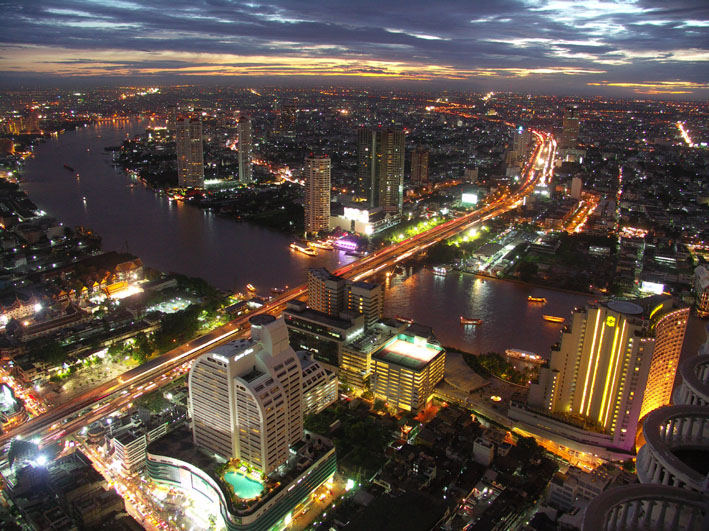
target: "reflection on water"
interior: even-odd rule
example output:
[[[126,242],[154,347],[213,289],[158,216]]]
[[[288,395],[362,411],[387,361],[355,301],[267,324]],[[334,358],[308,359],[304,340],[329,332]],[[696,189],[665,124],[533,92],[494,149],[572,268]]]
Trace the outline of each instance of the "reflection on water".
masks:
[[[446,276],[434,275],[430,270],[424,269],[408,277],[393,277],[388,284],[385,303],[385,313],[390,316],[399,315],[412,318],[418,323],[431,326],[442,344],[456,347],[470,352],[483,353],[492,351],[501,352],[508,348],[518,348],[538,353],[548,357],[550,347],[559,340],[562,325],[542,321],[542,314],[552,314],[568,318],[574,307],[583,305],[592,297],[492,279],[483,278],[451,271]],[[526,300],[529,295],[546,297],[547,305],[531,304]],[[482,320],[481,325],[460,325],[460,316]]]
[[[201,276],[219,288],[243,290],[246,283],[253,283],[261,293],[268,293],[271,287],[293,286],[304,281],[304,268],[321,265],[333,269],[354,259],[338,251],[321,251],[318,257],[311,257],[291,251],[288,247],[292,237],[246,223],[233,221],[182,203],[173,202],[140,184],[129,186],[129,179],[116,171],[111,164],[111,156],[103,147],[121,144],[126,135],[142,132],[147,122],[134,121],[126,124],[103,124],[63,134],[37,146],[35,157],[26,164],[23,188],[37,205],[69,226],[84,225],[102,235],[104,250],[129,251],[141,257],[145,264],[164,271],[173,271],[193,276]],[[64,163],[74,167],[76,172],[66,171]]]

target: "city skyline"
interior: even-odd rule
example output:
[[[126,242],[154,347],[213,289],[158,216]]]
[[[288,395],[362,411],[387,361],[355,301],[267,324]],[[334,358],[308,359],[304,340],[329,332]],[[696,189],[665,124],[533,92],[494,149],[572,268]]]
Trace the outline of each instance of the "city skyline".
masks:
[[[709,54],[703,38],[709,21],[709,10],[701,0],[667,3],[648,1],[611,2],[602,0],[577,4],[572,2],[512,0],[492,5],[415,5],[395,3],[351,6],[314,2],[257,4],[245,1],[203,5],[155,2],[146,7],[126,0],[106,6],[96,2],[76,0],[69,2],[44,2],[41,6],[10,2],[4,10],[8,29],[0,39],[0,69],[7,84],[35,83],[116,84],[127,82],[205,82],[302,84],[345,81],[363,84],[406,82],[412,87],[437,85],[476,90],[522,91],[625,96],[703,98],[709,91],[709,86],[703,75]]]

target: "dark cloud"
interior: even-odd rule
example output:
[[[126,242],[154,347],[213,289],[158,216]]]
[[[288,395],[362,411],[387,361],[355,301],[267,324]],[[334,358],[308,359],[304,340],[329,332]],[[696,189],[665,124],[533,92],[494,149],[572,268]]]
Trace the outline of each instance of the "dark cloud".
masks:
[[[103,64],[104,72],[178,73],[182,70],[220,64],[220,54],[234,68],[243,63],[256,72],[250,57],[270,57],[263,70],[273,72],[280,59],[295,58],[331,59],[344,62],[339,73],[391,74],[396,68],[378,63],[409,65],[412,71],[426,69],[434,77],[477,77],[484,71],[559,69],[564,77],[574,73],[578,87],[587,83],[585,72],[600,79],[629,81],[668,80],[704,81],[709,52],[709,2],[645,0],[624,2],[601,0],[590,2],[531,0],[470,1],[330,0],[229,1],[225,0],[47,0],[2,2],[4,30],[0,36],[0,46],[14,52],[5,54],[1,67],[15,73],[37,71],[36,64],[56,64],[68,75],[71,65],[82,69],[82,75]],[[122,56],[114,61],[84,59],[87,51],[114,50]],[[32,51],[45,47],[58,49],[56,59],[32,60]],[[532,87],[538,74],[533,73],[526,81]],[[193,54],[210,54],[211,59],[196,59]],[[152,60],[145,53],[163,55]],[[328,70],[322,65],[313,65],[313,69]]]

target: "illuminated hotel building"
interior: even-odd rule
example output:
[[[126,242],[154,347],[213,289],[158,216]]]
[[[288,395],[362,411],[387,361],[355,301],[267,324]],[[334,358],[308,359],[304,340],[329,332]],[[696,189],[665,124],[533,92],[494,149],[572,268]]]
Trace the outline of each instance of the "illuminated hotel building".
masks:
[[[368,282],[360,281],[358,282],[348,282],[346,291],[347,303],[347,308],[350,313],[354,315],[364,315],[364,320],[365,328],[369,329],[379,320],[381,319],[383,314],[384,292],[384,285]]]
[[[560,347],[551,354],[550,366],[540,370],[538,381],[530,386],[528,405],[532,408],[558,418],[584,431],[597,434],[596,440],[607,439],[604,445],[628,451],[634,447],[636,431],[641,415],[655,404],[668,401],[687,322],[687,309],[670,311],[672,300],[666,299],[648,312],[640,305],[626,301],[591,304],[573,313],[570,326],[562,332]]]
[[[641,420],[650,412],[663,406],[670,404],[673,387],[681,353],[690,312],[690,308],[672,309],[670,298],[664,304],[656,306],[651,312],[649,316],[655,337],[655,344],[647,382],[640,414]]]
[[[439,346],[428,343],[425,338],[404,334],[398,334],[385,343],[380,349],[371,355],[372,369],[372,391],[375,397],[385,400],[393,406],[407,411],[416,411],[425,406],[432,396],[434,387],[443,379],[445,366],[445,351]]]
[[[181,187],[187,187],[202,188],[204,185],[204,169],[202,135],[202,125],[200,117],[186,117],[182,116],[177,118],[175,125],[176,127],[176,148],[178,167],[178,185]]]
[[[250,340],[237,340],[215,348],[195,361],[189,376],[189,401],[192,418],[194,444],[226,458],[237,458],[268,474],[287,459],[290,446],[302,439],[304,395],[308,397],[306,407],[310,411],[321,409],[318,399],[330,404],[332,381],[321,374],[319,365],[305,355],[299,357],[289,345],[287,329],[283,321],[268,315],[259,315],[250,319],[252,336]]]
[[[313,234],[328,231],[330,223],[331,170],[331,159],[326,155],[316,156],[312,155],[305,160],[305,170],[304,174],[305,182],[305,234]]]
[[[239,117],[237,124],[238,142],[239,178],[240,183],[248,184],[252,182],[252,128],[251,119],[245,115]]]
[[[411,184],[414,186],[420,186],[428,184],[428,174],[429,152],[423,146],[418,146],[412,151],[411,158]]]

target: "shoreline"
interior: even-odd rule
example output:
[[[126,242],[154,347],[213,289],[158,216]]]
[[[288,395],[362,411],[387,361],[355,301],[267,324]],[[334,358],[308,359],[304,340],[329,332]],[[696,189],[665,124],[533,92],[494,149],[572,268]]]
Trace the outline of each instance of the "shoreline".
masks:
[[[592,298],[593,297],[599,297],[599,295],[593,293],[577,291],[548,285],[532,283],[516,279],[508,278],[500,278],[479,273],[475,273],[459,269],[453,268],[452,271],[486,280],[490,280],[513,283],[522,286],[526,286],[532,288],[541,288],[564,293]]]

